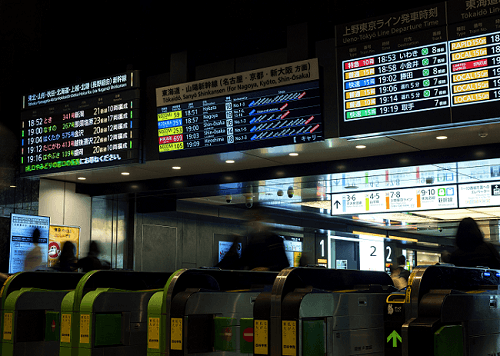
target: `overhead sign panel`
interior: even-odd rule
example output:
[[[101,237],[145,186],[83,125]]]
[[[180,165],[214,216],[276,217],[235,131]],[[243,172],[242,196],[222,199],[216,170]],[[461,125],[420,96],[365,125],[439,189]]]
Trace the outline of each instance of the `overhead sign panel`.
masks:
[[[434,186],[422,188],[408,188],[389,190],[382,190],[340,194],[332,194],[331,199],[332,215],[340,215],[345,214],[354,215],[368,213],[380,213],[410,211],[427,210],[458,208],[457,189],[456,185],[445,185],[441,186]]]
[[[70,170],[78,170],[136,162],[139,160],[139,107],[138,72],[129,72],[109,77],[47,91],[25,97],[25,109],[21,114],[21,175],[40,175]]]
[[[323,139],[321,103],[318,62],[314,59],[188,83],[156,89],[157,109],[157,148],[160,159],[169,159],[178,157],[282,145],[317,141]]]

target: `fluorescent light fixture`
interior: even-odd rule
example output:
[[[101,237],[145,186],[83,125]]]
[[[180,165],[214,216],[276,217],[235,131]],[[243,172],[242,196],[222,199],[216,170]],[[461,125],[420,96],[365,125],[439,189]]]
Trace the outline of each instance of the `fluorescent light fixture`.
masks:
[[[121,172],[121,175],[127,176],[131,174],[128,172]]]
[[[182,168],[179,166],[173,166],[172,169],[176,170],[180,170]]]
[[[441,140],[445,140],[449,137],[442,135],[441,136],[437,136],[436,139]]]
[[[232,164],[236,162],[233,160],[226,160],[225,163],[230,164]]]
[[[86,177],[79,177],[76,179],[81,180],[86,180]]]
[[[294,156],[294,157],[299,155],[299,154],[295,152],[291,152],[290,154],[289,152],[289,156]]]
[[[367,147],[364,145],[356,145],[355,147],[358,149],[363,149]]]

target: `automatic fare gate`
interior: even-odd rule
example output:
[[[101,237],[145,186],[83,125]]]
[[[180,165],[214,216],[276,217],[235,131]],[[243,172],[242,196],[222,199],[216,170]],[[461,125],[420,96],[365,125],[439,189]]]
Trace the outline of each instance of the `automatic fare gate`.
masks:
[[[20,272],[10,277],[5,283],[2,289],[1,300],[2,311],[1,316],[2,340],[1,355],[5,356],[16,355],[57,355],[59,347],[60,325],[60,315],[61,301],[71,290],[75,289],[83,274],[79,273],[61,273],[38,271],[40,272]]]
[[[174,273],[162,292],[157,293],[151,298],[148,308],[149,325],[148,332],[148,355],[185,355],[199,353],[209,353],[229,355],[249,354],[253,353],[253,303],[258,296],[266,291],[270,293],[271,287],[278,272],[235,271],[206,269],[183,269]]]
[[[384,272],[348,270],[335,270],[315,268],[288,268],[281,271],[275,282],[270,296],[263,294],[258,297],[254,306],[254,354],[276,356],[280,355],[289,356],[360,355],[374,355],[383,356],[384,346],[383,334],[384,322],[384,307],[387,296],[395,290],[390,277]]]
[[[68,293],[61,302],[61,334],[59,356],[65,356],[146,355],[147,319],[147,303],[153,294],[164,287],[172,273],[120,271],[99,270],[88,272],[80,281],[75,290]]]
[[[385,330],[386,344],[386,356],[414,356],[429,355],[442,356],[461,355],[470,356],[487,356],[500,354],[500,310],[499,299],[500,271],[481,268],[456,267],[452,265],[435,265],[423,267],[417,267],[410,276],[407,289],[404,294],[396,293],[387,298]]]

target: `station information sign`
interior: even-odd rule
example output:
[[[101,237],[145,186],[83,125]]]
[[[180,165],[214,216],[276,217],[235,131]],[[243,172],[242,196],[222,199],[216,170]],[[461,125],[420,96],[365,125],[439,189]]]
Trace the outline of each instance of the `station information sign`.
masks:
[[[312,142],[322,140],[323,134],[319,73],[317,59],[299,62],[195,82],[157,89],[157,134],[159,158],[166,159],[185,156],[259,148],[264,147]]]
[[[495,182],[480,182],[476,183],[464,184],[459,186],[459,203],[461,208],[476,207],[500,206],[500,180]]]
[[[39,175],[71,170],[78,170],[137,162],[139,149],[139,107],[138,72],[129,72],[118,75],[34,94],[24,98],[24,109],[21,114],[21,175]]]
[[[333,215],[348,214],[377,213],[426,210],[458,208],[458,202],[456,189],[456,185],[445,185],[420,188],[409,188],[341,194],[332,194],[331,198]]]

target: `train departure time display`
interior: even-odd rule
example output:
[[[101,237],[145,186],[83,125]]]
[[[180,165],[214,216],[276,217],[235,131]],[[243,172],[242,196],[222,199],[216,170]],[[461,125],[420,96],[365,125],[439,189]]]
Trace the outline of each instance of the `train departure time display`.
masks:
[[[203,96],[209,91],[198,91],[189,95],[184,94],[184,98],[197,98],[198,100],[181,100],[171,105],[157,106],[157,134],[159,158],[164,159],[175,157],[252,149],[256,148],[318,141],[323,139],[320,86],[317,74],[317,61],[306,61],[301,63],[288,64],[284,67],[262,70],[258,76],[251,73],[241,73],[233,75],[234,85],[222,85],[227,78],[220,78],[209,81],[213,93],[224,94]],[[192,88],[193,84],[188,84],[182,88]],[[312,72],[315,80],[309,81]],[[290,83],[285,85],[278,83]]]
[[[388,53],[342,62],[343,76],[343,99],[344,121],[404,114],[444,107],[449,107],[448,82],[447,68],[448,62],[447,47],[446,42],[431,45],[412,48],[406,50]]]
[[[134,77],[131,72],[121,75],[29,96],[27,101],[30,108],[23,111],[21,115],[21,175],[45,174],[62,171],[85,169],[133,162],[138,160],[138,143],[139,91],[134,83]]]

